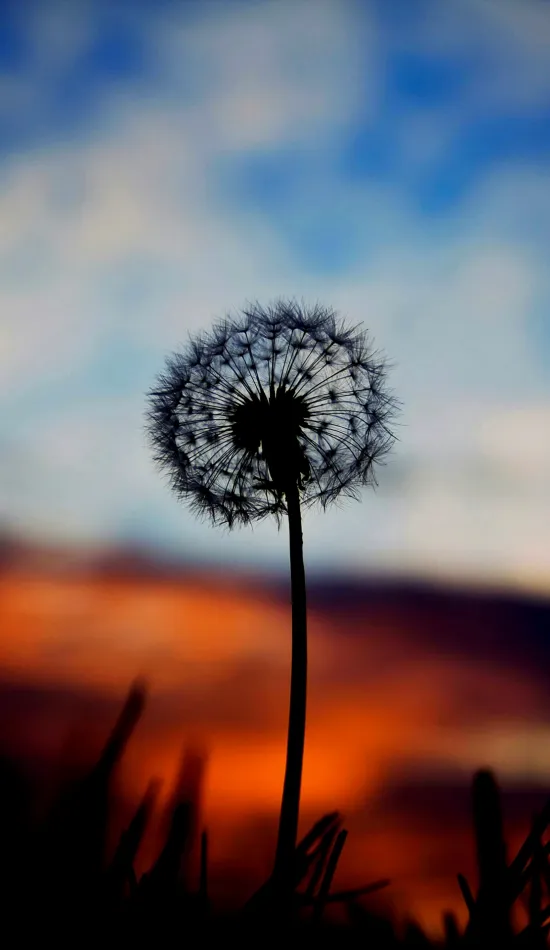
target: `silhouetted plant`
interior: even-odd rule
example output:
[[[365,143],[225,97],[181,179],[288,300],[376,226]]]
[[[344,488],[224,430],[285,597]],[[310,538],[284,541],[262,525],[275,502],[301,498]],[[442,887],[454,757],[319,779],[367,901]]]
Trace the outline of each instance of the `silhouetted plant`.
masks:
[[[389,426],[396,404],[385,388],[386,364],[372,349],[365,331],[345,326],[331,309],[318,305],[308,308],[281,299],[265,309],[258,304],[245,308],[240,316],[219,322],[210,332],[191,339],[185,352],[171,357],[150,396],[148,426],[157,462],[168,474],[173,491],[216,524],[248,524],[265,516],[288,517],[292,600],[292,649],[290,703],[286,764],[273,880],[291,885],[295,878],[294,868],[305,734],[307,679],[307,625],[301,506],[327,505],[342,495],[356,496],[359,487],[375,483],[375,468],[395,441]]]
[[[36,899],[42,919],[55,923],[58,928],[71,928],[70,919],[62,910],[70,905],[74,917],[86,922],[88,928],[102,927],[102,916],[114,898],[113,877],[106,874],[106,847],[113,780],[117,767],[144,708],[146,693],[144,685],[138,681],[132,686],[116,723],[95,765],[82,779],[64,790],[48,816],[38,842],[41,875],[40,886]]]
[[[331,878],[346,835],[337,812],[324,815],[296,846],[294,906],[299,910],[313,910],[311,914],[299,914],[288,928],[284,916],[273,914],[273,879],[268,880],[248,904],[248,913],[222,915],[208,908],[206,833],[202,834],[201,861],[197,891],[181,872],[197,820],[193,788],[200,773],[200,762],[191,754],[187,756],[189,783],[184,768],[170,808],[171,820],[161,852],[153,867],[137,881],[134,862],[154,804],[156,786],[153,782],[120,838],[110,863],[104,861],[110,805],[108,792],[112,777],[143,708],[144,692],[135,685],[96,765],[58,805],[46,829],[50,848],[48,865],[41,863],[41,839],[34,834],[30,788],[12,762],[0,763],[0,794],[5,809],[4,822],[15,826],[3,838],[0,860],[4,865],[3,887],[0,891],[0,936],[17,931],[23,946],[37,940],[54,945],[163,946],[182,940],[191,947],[236,939],[239,946],[275,945],[273,937],[322,946],[370,946],[384,950],[401,947],[491,950],[512,947],[540,950],[548,945],[550,884],[549,849],[543,839],[550,817],[550,800],[542,807],[515,859],[507,866],[498,786],[490,772],[478,773],[473,780],[474,822],[480,881],[475,899],[464,877],[460,882],[470,910],[470,923],[463,934],[452,914],[444,915],[445,942],[434,943],[413,920],[399,937],[391,917],[367,911],[357,900],[386,886],[388,881],[376,881],[366,887],[330,893]],[[529,924],[516,935],[509,924],[511,906],[526,890]],[[323,917],[324,908],[337,903],[347,908],[351,927],[340,926]]]
[[[550,914],[550,906],[542,907],[542,889],[550,883],[547,849],[542,843],[542,837],[550,821],[550,799],[535,818],[531,829],[514,860],[507,865],[499,787],[492,773],[485,769],[475,774],[472,787],[473,814],[479,882],[478,894],[475,898],[466,879],[459,873],[458,880],[469,914],[469,920],[464,937],[464,945],[481,950],[493,946],[505,949],[514,946],[539,949],[547,944]],[[514,934],[512,923],[512,907],[527,888],[529,893],[528,903],[529,925],[518,934]]]
[[[151,781],[141,802],[126,830],[122,832],[119,842],[112,860],[107,870],[106,878],[107,894],[112,903],[118,906],[126,897],[135,896],[137,888],[137,881],[134,868],[135,861],[158,794],[159,782]]]
[[[449,950],[456,950],[461,944],[462,938],[458,922],[454,913],[448,911],[443,914],[443,921],[445,940],[445,947]]]
[[[511,904],[507,889],[507,864],[500,796],[497,784],[491,772],[482,770],[475,775],[472,788],[473,813],[479,880],[479,889],[475,923],[479,938],[483,946],[492,936],[500,948],[508,945],[512,937],[511,914]]]

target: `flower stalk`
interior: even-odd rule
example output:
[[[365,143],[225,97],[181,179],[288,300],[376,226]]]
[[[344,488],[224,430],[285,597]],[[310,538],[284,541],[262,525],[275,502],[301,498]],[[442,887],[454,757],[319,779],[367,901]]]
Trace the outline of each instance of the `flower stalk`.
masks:
[[[293,890],[295,875],[294,861],[298,828],[306,723],[308,650],[307,637],[307,608],[301,512],[298,486],[296,482],[286,491],[288,514],[291,585],[292,627],[291,682],[285,773],[273,878],[276,884],[288,882]]]

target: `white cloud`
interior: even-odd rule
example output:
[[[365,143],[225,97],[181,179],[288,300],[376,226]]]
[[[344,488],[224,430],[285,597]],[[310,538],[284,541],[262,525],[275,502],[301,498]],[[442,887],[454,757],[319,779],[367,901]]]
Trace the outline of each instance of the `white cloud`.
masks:
[[[502,469],[515,474],[529,481],[533,489],[537,484],[546,491],[550,482],[550,403],[529,406],[513,405],[487,413],[480,427],[480,442],[482,447],[495,458]]]
[[[155,34],[158,58],[171,89],[185,96],[191,71],[194,100],[191,116],[192,127],[199,138],[217,151],[280,147],[329,137],[356,118],[359,109],[370,111],[378,100],[377,80],[380,76],[372,26],[367,10],[354,0],[318,0],[314,15],[306,0],[282,0],[276,4],[236,5],[213,4],[206,16],[192,23],[180,18],[161,20]]]
[[[538,252],[541,258],[546,254],[546,248],[550,235],[550,176],[546,164],[539,162],[525,162],[519,168],[516,161],[501,162],[472,186],[461,207],[461,215],[464,221],[483,238],[488,233],[497,233],[508,240],[514,236],[528,246],[529,253],[533,256]]]

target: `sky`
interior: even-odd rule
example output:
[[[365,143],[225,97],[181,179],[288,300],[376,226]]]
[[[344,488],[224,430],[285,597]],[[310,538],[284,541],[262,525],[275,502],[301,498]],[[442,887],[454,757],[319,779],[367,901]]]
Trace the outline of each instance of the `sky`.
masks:
[[[548,785],[547,603],[480,600],[464,591],[453,600],[451,580],[549,592],[550,538],[550,4],[545,0],[248,0],[126,0],[0,0],[0,529],[45,547],[40,566],[16,558],[0,570],[0,744],[54,757],[73,727],[69,758],[104,734],[132,677],[146,671],[151,681],[151,705],[126,770],[127,794],[140,795],[153,774],[171,782],[184,740],[207,743],[206,807],[221,867],[229,855],[256,854],[259,835],[272,835],[283,771],[290,614],[287,592],[251,583],[252,572],[288,568],[287,538],[272,522],[226,532],[199,521],[172,496],[153,465],[144,430],[146,395],[170,352],[246,301],[293,297],[334,307],[351,324],[362,322],[392,364],[389,382],[402,406],[394,452],[379,474],[379,488],[326,512],[307,511],[304,521],[306,564],[316,573],[413,575],[446,583],[425,596],[375,584],[338,599],[333,588],[310,585],[310,685],[302,821],[340,806],[351,830],[343,870],[355,884],[389,874],[396,903],[435,927],[445,906],[461,907],[455,874],[472,860],[467,790],[473,768],[488,764],[521,799],[517,826],[522,833],[533,809],[525,796]],[[170,553],[206,567],[202,576],[119,578],[115,567],[80,575],[52,556],[58,542],[72,552],[112,544]]]
[[[188,335],[255,298],[264,303],[281,296],[324,302],[352,323],[362,322],[393,364],[390,383],[402,405],[395,452],[361,502],[305,515],[307,564],[320,569],[418,574],[548,590],[550,571],[550,279],[548,265],[550,246],[550,5],[544,0],[315,0],[271,0],[185,2],[130,0],[1,0],[0,46],[0,520],[6,530],[21,536],[86,544],[125,543],[169,550],[204,561],[272,568],[287,564],[287,541],[272,522],[227,533],[200,522],[173,498],[154,467],[144,433],[145,396],[169,353],[185,345]]]

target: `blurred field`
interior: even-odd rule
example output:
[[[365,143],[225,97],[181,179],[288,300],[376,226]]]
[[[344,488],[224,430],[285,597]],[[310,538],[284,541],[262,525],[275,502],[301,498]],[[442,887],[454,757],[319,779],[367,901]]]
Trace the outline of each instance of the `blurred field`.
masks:
[[[213,885],[229,900],[240,898],[269,869],[282,784],[291,623],[284,584],[266,576],[265,583],[238,575],[193,571],[117,557],[103,558],[18,549],[4,556],[0,581],[1,640],[0,736],[2,747],[45,771],[53,761],[60,776],[89,763],[99,750],[121,700],[134,676],[145,677],[151,691],[147,711],[125,756],[119,790],[124,812],[142,795],[151,777],[162,779],[161,801],[167,800],[178,772],[183,748],[195,749],[205,761],[200,810],[210,830]],[[392,877],[391,900],[400,913],[411,913],[432,930],[440,928],[442,907],[464,912],[456,880],[457,868],[470,873],[472,862],[468,789],[472,771],[479,766],[494,766],[508,792],[511,840],[525,833],[532,805],[550,785],[548,675],[541,662],[540,627],[549,606],[504,597],[368,583],[343,586],[312,581],[310,698],[303,795],[303,828],[334,807],[344,812],[350,835],[338,872],[338,883],[350,887],[371,878]],[[145,864],[155,847],[154,835],[140,858]],[[523,626],[523,639],[518,638],[514,624]]]

